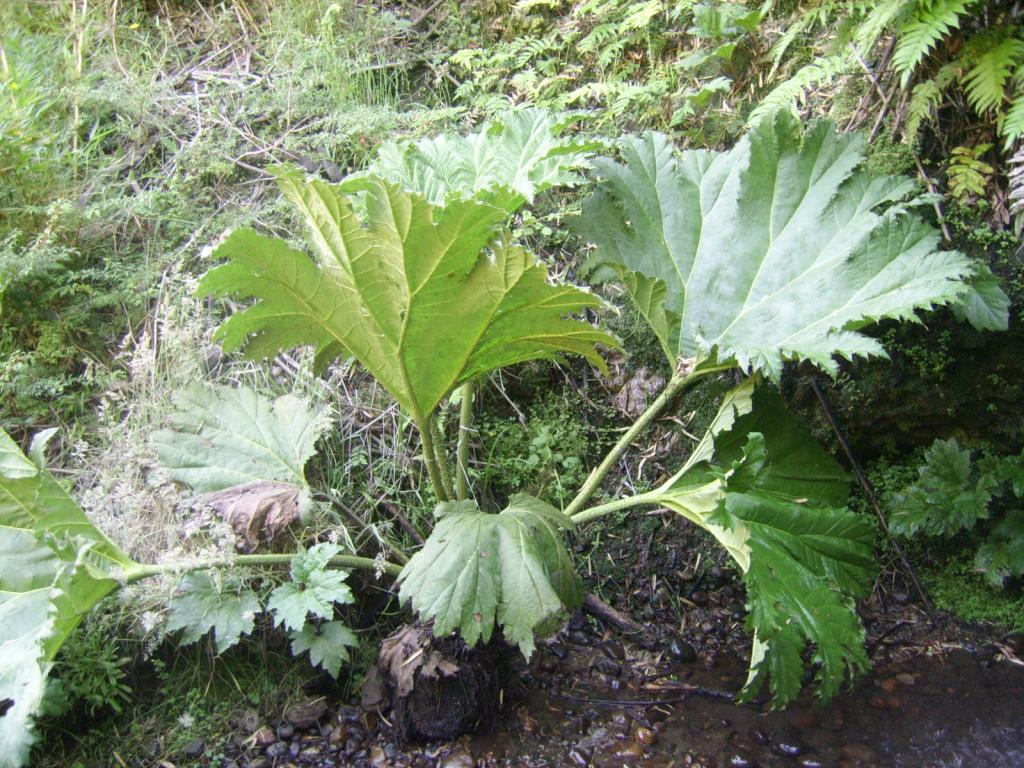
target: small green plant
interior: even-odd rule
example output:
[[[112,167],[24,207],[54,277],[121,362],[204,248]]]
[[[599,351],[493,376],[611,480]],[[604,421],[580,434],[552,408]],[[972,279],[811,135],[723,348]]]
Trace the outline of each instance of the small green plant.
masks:
[[[953,198],[962,203],[984,197],[987,185],[994,173],[993,167],[981,159],[993,146],[990,144],[980,144],[974,147],[957,147],[952,151],[947,172],[949,193]]]
[[[1010,577],[1024,575],[1024,510],[1020,507],[1024,496],[1024,455],[999,457],[986,453],[974,461],[970,450],[960,447],[955,439],[936,440],[926,452],[916,480],[894,496],[890,504],[890,527],[893,532],[908,537],[924,536],[949,538],[984,526],[988,528],[974,558],[975,566],[992,586],[1002,587]]]
[[[714,535],[744,575],[753,644],[745,700],[768,684],[776,706],[792,701],[803,687],[804,650],[811,645],[819,694],[826,699],[868,664],[854,598],[868,591],[875,571],[872,521],[846,507],[849,477],[790,414],[774,388],[788,361],[806,361],[835,374],[839,358],[885,354],[881,343],[860,331],[880,319],[911,319],[918,310],[951,303],[982,327],[1006,327],[1005,305],[991,275],[959,253],[938,250],[936,232],[904,203],[914,190],[909,181],[867,174],[862,140],[821,122],[805,132],[785,113],[762,122],[730,151],[681,153],[664,134],[622,139],[621,160],[593,159],[593,147],[564,134],[565,121],[529,110],[496,120],[472,135],[392,149],[366,172],[334,185],[282,170],[277,182],[308,227],[309,253],[248,229],[234,231],[215,252],[220,263],[200,281],[203,294],[256,300],[231,315],[216,332],[225,345],[259,359],[311,344],[317,369],[354,357],[398,403],[417,430],[434,500],[434,525],[421,548],[363,557],[331,541],[304,542],[298,552],[232,554],[148,564],[137,563],[101,533],[43,466],[45,435],[24,454],[0,432],[0,590],[12,596],[0,606],[0,647],[0,766],[24,763],[50,663],[75,626],[106,594],[150,576],[182,572],[169,623],[191,641],[211,632],[220,650],[252,630],[255,613],[265,611],[291,633],[292,649],[336,672],[354,639],[335,611],[353,598],[344,569],[362,568],[398,578],[398,596],[440,635],[456,630],[471,644],[499,631],[526,654],[582,600],[581,584],[563,540],[565,530],[585,535],[587,522],[637,507],[665,507]],[[471,471],[476,395],[492,373],[514,364],[575,354],[604,369],[600,348],[617,348],[618,340],[578,316],[604,303],[590,291],[553,279],[535,255],[510,240],[508,219],[531,198],[556,186],[572,185],[593,164],[602,180],[584,203],[576,229],[597,247],[588,269],[595,281],[619,281],[656,337],[672,376],[562,507],[520,492],[497,514],[481,508]],[[248,548],[301,516],[307,461],[323,421],[288,396],[271,404],[238,390],[183,395],[171,431],[153,438],[169,470],[219,508]],[[731,386],[692,453],[659,486],[589,506],[605,479],[647,427],[693,387],[725,373]],[[240,573],[274,566],[291,568],[265,599]],[[437,423],[438,414],[458,391],[459,437],[451,447]],[[540,462],[553,445],[542,429],[530,442]]]
[[[112,630],[102,622],[87,622],[83,629],[69,638],[55,664],[56,679],[49,681],[46,697],[51,701],[55,698],[63,698],[69,708],[82,707],[91,717],[108,708],[116,713],[122,713],[131,696],[133,690],[128,684],[128,672],[126,668],[131,658],[123,654],[118,638],[114,636]]]

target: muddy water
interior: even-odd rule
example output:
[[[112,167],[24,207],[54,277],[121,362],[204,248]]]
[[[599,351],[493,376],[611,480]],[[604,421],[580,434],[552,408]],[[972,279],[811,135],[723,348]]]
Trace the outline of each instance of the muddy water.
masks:
[[[924,655],[882,667],[825,708],[807,700],[778,713],[757,705],[741,706],[712,694],[736,690],[742,681],[742,669],[679,664],[672,679],[651,680],[642,674],[633,674],[624,659],[620,674],[609,676],[598,671],[600,654],[578,658],[565,684],[539,679],[526,704],[490,735],[478,737],[469,744],[469,752],[484,765],[625,767],[726,766],[835,766],[842,768],[864,766],[980,768],[1024,766],[1024,667],[1007,661],[982,660],[961,650],[930,656]],[[706,689],[699,694],[684,686]]]

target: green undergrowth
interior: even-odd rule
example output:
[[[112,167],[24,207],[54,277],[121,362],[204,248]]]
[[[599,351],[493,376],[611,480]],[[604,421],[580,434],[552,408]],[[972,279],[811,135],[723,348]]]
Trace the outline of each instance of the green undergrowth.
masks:
[[[917,567],[924,587],[937,607],[963,621],[991,625],[999,632],[1024,631],[1024,590],[1019,579],[1010,579],[1001,589],[993,586],[976,563],[975,552],[985,539],[984,530],[967,530],[946,538],[917,537],[899,540],[911,562]],[[881,506],[888,516],[901,510],[900,495],[919,478],[919,468],[925,462],[926,452],[923,447],[903,456],[886,456],[873,463],[868,472],[868,477]],[[854,507],[866,514],[874,514],[873,509],[858,487],[850,500]]]
[[[206,643],[186,648],[164,647],[145,660],[133,658],[131,669],[132,695],[120,699],[121,712],[108,707],[97,708],[89,717],[73,713],[63,718],[48,718],[41,723],[47,749],[40,750],[35,765],[41,768],[91,768],[98,765],[133,764],[158,765],[163,759],[181,765],[184,747],[199,738],[206,744],[202,764],[217,765],[228,738],[239,733],[239,725],[247,713],[255,712],[263,723],[280,714],[289,703],[302,699],[304,689],[324,682],[309,665],[291,656],[281,638],[264,635],[247,640],[224,654],[214,657]],[[94,642],[94,634],[107,639],[103,631],[90,626],[67,650],[71,653]],[[122,647],[139,651],[138,645],[127,641]],[[332,695],[343,695],[344,689],[332,690]]]
[[[938,609],[949,612],[963,620],[971,622],[981,622],[997,626],[1004,631],[1024,631],[1024,592],[1018,586],[1012,589],[1000,590],[992,588],[976,568],[972,549],[964,551],[961,540],[950,547],[947,557],[939,562],[927,564],[922,570],[924,584]]]

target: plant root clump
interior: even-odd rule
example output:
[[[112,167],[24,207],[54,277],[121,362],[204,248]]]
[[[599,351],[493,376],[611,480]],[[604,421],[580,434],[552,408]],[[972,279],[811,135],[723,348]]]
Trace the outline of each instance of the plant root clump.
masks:
[[[406,742],[454,739],[464,734],[478,731],[481,725],[490,721],[501,705],[503,685],[508,676],[510,648],[499,639],[471,648],[455,634],[440,638],[433,637],[431,625],[416,623],[404,626],[384,640],[377,664],[371,668],[362,690],[363,709],[384,713],[389,709],[396,736]]]

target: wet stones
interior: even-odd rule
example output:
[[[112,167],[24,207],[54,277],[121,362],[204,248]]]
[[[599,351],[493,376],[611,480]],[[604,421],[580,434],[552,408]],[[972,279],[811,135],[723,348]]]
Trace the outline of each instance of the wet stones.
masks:
[[[656,732],[648,727],[640,726],[636,728],[634,737],[637,742],[645,746],[652,746],[657,743],[658,739]]]
[[[325,713],[327,709],[327,703],[320,697],[299,702],[288,707],[284,714],[284,720],[295,728],[308,729],[317,725],[319,720]]]
[[[680,638],[674,638],[670,643],[668,648],[669,654],[673,660],[682,663],[694,663],[698,658],[698,653],[695,647],[690,643]]]
[[[617,662],[609,658],[599,658],[594,663],[594,668],[599,672],[610,677],[619,677],[622,673],[622,666]]]
[[[458,750],[442,758],[438,764],[438,768],[475,768],[476,764],[476,760],[469,753],[464,750]]]

